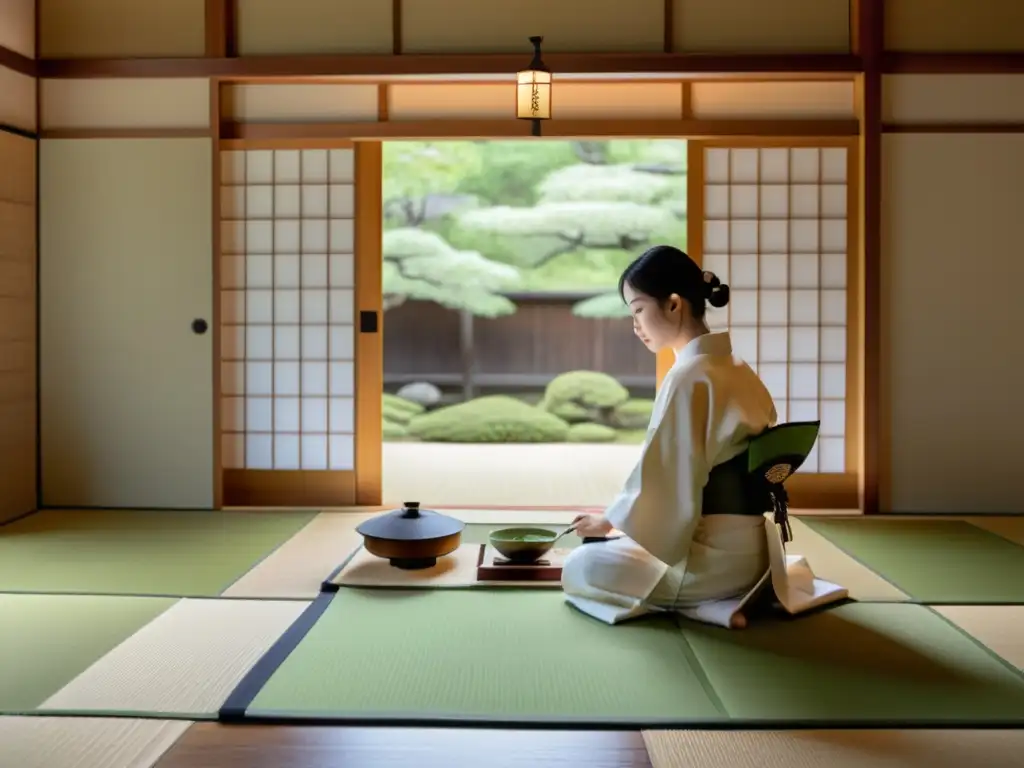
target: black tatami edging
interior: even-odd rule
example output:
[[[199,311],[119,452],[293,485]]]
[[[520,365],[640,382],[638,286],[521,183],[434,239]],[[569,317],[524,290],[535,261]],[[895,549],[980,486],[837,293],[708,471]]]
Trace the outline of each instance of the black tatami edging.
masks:
[[[322,592],[303,612],[268,651],[258,661],[230,694],[218,714],[218,719],[223,722],[235,722],[246,719],[246,710],[269,680],[305,637],[323,615],[334,598],[336,593]]]

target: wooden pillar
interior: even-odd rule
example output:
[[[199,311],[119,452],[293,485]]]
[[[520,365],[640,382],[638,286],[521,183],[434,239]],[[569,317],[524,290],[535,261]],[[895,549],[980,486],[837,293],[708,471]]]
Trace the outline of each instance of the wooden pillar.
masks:
[[[224,58],[237,56],[236,37],[236,24],[238,0],[206,0],[205,43],[205,57],[210,58]]]
[[[881,290],[880,269],[881,259],[882,81],[884,50],[884,0],[853,0],[853,50],[861,56],[863,72],[860,77],[861,143],[861,227],[862,339],[860,352],[863,387],[861,393],[862,413],[859,503],[863,514],[874,514],[885,510],[884,481],[888,459],[888,436],[882,408],[883,386],[881,364]]]

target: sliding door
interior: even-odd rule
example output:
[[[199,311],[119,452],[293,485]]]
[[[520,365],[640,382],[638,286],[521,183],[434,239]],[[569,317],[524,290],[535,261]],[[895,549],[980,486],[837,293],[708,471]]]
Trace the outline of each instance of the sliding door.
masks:
[[[802,142],[691,141],[689,167],[689,253],[708,270],[715,272],[732,289],[729,306],[707,313],[711,329],[729,329],[736,352],[756,369],[775,399],[780,421],[821,420],[821,434],[813,454],[790,484],[795,507],[856,508],[860,432],[859,323],[856,162],[854,141],[821,139]],[[658,359],[661,376],[672,361],[671,353]]]
[[[223,471],[224,506],[337,506],[380,503],[381,362],[380,325],[380,145],[340,142],[293,146],[234,147],[221,153],[220,184],[220,461]]]

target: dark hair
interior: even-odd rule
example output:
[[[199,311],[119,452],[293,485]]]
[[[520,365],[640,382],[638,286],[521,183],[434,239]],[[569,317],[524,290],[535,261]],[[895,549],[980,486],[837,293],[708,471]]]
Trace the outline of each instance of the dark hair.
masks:
[[[635,290],[663,303],[674,293],[689,302],[694,317],[701,319],[706,311],[705,302],[716,309],[726,306],[729,299],[729,286],[712,273],[702,270],[684,251],[669,245],[658,245],[650,248],[634,260],[624,271],[619,281],[619,293],[625,301],[624,290],[627,284]]]

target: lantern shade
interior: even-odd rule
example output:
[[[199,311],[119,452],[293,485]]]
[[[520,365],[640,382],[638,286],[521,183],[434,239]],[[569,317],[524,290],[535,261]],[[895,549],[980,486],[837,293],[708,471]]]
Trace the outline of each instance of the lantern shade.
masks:
[[[517,76],[517,90],[516,94],[518,119],[546,120],[551,118],[551,101],[552,77],[550,72],[536,69],[520,71]]]

